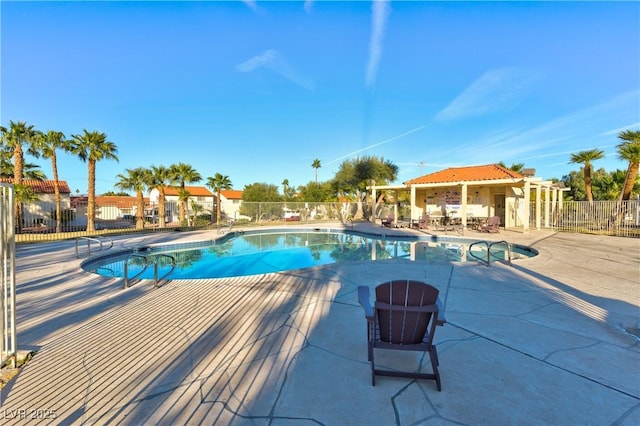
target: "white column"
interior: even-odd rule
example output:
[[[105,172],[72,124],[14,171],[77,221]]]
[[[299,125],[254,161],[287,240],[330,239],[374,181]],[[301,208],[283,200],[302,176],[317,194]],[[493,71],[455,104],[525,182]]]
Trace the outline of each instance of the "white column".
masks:
[[[536,207],[535,205],[536,211],[536,230],[540,230],[541,228],[541,187],[540,185],[536,185]]]
[[[549,187],[545,187],[545,203],[544,220],[544,224],[545,228],[549,228],[550,204],[550,189]]]
[[[416,200],[416,190],[415,186],[411,185],[410,192],[410,200],[411,212],[410,223],[414,218],[419,219],[420,215],[416,213],[417,209]]]
[[[394,192],[394,222],[393,220],[394,227],[397,223],[398,219],[398,192],[396,189]]]
[[[467,203],[468,185],[465,183],[462,184],[461,193],[461,202],[462,200],[460,215],[461,213],[462,228],[464,233],[465,230],[466,232],[467,226]]]
[[[529,225],[530,219],[530,193],[531,189],[530,182],[527,178],[524,183],[524,205],[522,218],[523,222],[523,232],[528,233],[530,229],[530,223]]]
[[[554,225],[556,224],[557,212],[557,198],[558,192],[557,188],[552,188],[551,201],[551,220],[552,218],[551,224]]]
[[[371,206],[372,210],[371,219],[370,221],[375,224],[376,220],[376,216],[377,198],[376,190],[375,186],[372,186],[372,193]]]

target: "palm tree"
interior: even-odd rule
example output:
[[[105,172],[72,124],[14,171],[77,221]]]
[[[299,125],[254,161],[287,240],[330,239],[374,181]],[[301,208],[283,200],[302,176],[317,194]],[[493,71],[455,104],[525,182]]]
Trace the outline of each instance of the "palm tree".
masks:
[[[143,192],[147,189],[150,178],[150,170],[141,167],[133,169],[126,169],[126,174],[119,174],[115,177],[119,179],[115,184],[116,188],[127,191],[133,189],[136,193],[136,229],[144,229],[144,199]]]
[[[185,218],[185,212],[188,207],[187,202],[190,194],[185,190],[185,183],[192,183],[201,181],[202,179],[201,175],[190,165],[183,163],[170,165],[170,173],[173,180],[180,183],[180,193],[179,198],[187,196],[180,201],[179,219],[182,224]]]
[[[216,191],[217,206],[216,207],[216,223],[220,223],[221,215],[221,190],[226,189],[232,189],[232,184],[228,176],[216,173],[214,177],[207,177],[207,186]]]
[[[158,189],[159,194],[158,203],[159,227],[164,228],[166,224],[166,212],[165,201],[166,196],[165,193],[166,187],[174,182],[172,178],[171,170],[163,165],[157,166],[152,165],[150,170],[149,179],[149,187]]]
[[[622,200],[629,200],[631,196],[638,174],[640,162],[640,131],[624,130],[617,137],[623,141],[617,147],[619,159],[628,161],[628,167],[624,185],[620,198]]]
[[[23,121],[16,122],[10,121],[10,125],[9,129],[4,128],[0,129],[2,132],[3,145],[6,145],[7,149],[13,149],[13,181],[16,189],[15,206],[15,219],[18,232],[21,232],[22,226],[22,203],[27,200],[22,198],[23,193],[26,196],[29,192],[23,185],[24,155],[23,146],[26,145],[29,153],[37,157],[38,153],[34,147],[36,132],[33,125],[28,125]]]
[[[198,226],[198,215],[204,211],[204,207],[200,204],[195,201],[196,200],[191,200],[191,209],[193,213],[193,222],[194,226]]]
[[[502,161],[501,161],[497,164],[509,170],[513,171],[517,173],[522,173],[523,168],[524,170],[525,164],[523,163],[514,163],[509,167]]]
[[[285,178],[282,182],[283,190],[283,197],[286,202],[288,197],[289,180]]]
[[[96,162],[106,159],[113,159],[118,161],[117,152],[117,146],[112,142],[107,140],[107,134],[97,131],[88,132],[85,128],[82,135],[72,135],[72,140],[74,144],[72,151],[84,162],[88,163],[88,195],[87,218],[87,232],[95,232],[95,194]]]
[[[23,179],[26,179],[42,181],[47,179],[47,175],[40,169],[40,166],[34,163],[24,162],[23,165]],[[12,160],[11,162],[12,155],[5,157],[5,153],[0,151],[0,177],[7,178],[14,178],[14,170]]]
[[[183,213],[183,219],[180,220],[181,224],[185,217],[187,221],[187,226],[191,226],[191,222],[190,220],[188,204],[191,194],[188,190],[184,189],[180,189],[178,195],[178,200],[180,204],[181,208],[184,208]]]
[[[61,232],[62,218],[61,200],[57,164],[57,148],[70,153],[73,147],[71,141],[67,140],[62,132],[49,130],[47,133],[39,132],[36,141],[36,147],[43,157],[51,159],[54,189],[55,203],[56,231],[57,233]]]
[[[14,166],[14,183],[21,186],[23,178],[24,154],[23,146],[27,145],[29,153],[37,157],[38,153],[35,149],[34,144],[37,133],[33,125],[27,125],[25,121],[16,122],[10,121],[10,127],[6,133],[5,143],[6,143],[8,147],[13,148]]]
[[[318,170],[321,166],[321,163],[319,159],[314,159],[313,163],[312,164],[312,168],[316,169],[315,170],[315,182],[317,185],[317,176]]]
[[[570,163],[584,164],[583,170],[585,185],[585,189],[588,201],[591,205],[593,203],[593,199],[592,182],[591,176],[592,166],[591,162],[600,159],[604,157],[604,151],[597,149],[582,151],[576,154],[571,154],[571,158]]]

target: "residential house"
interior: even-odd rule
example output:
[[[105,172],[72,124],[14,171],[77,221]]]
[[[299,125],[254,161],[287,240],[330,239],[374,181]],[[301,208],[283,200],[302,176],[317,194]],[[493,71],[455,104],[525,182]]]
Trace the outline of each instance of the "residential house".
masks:
[[[95,198],[96,204],[96,218],[109,219],[128,219],[135,218],[137,214],[137,200],[135,196],[98,196]],[[145,205],[148,204],[148,198],[145,198]]]
[[[242,203],[242,199],[243,191],[239,190],[221,190],[221,197],[220,204],[221,208],[222,216],[230,219],[237,220],[244,219],[249,220],[252,218],[240,214],[240,208]]]
[[[55,201],[54,180],[45,180],[23,179],[22,184],[31,188],[34,192],[38,199],[36,202],[25,203],[23,213],[23,226],[29,227],[42,225],[50,221],[55,219]],[[61,200],[61,207],[63,210],[71,208],[70,196],[71,192],[66,181],[58,180]],[[13,184],[14,178],[0,178],[0,183]]]
[[[215,195],[207,188],[203,186],[185,186],[185,190],[190,194],[188,207],[191,211],[193,202],[201,212],[205,214],[209,214],[213,216],[215,213]],[[179,196],[181,188],[173,186],[164,187],[165,195],[166,223],[179,222]],[[159,190],[156,187],[149,192],[149,209],[148,213],[156,220],[158,214],[157,210],[159,197]]]

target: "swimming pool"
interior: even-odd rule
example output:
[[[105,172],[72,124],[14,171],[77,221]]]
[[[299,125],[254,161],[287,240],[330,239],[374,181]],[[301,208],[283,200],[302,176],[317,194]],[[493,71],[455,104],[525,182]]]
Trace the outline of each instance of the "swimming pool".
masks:
[[[104,256],[83,264],[85,270],[102,275],[121,278],[130,277],[149,279],[154,278],[154,269],[150,264],[157,264],[156,275],[174,279],[216,278],[251,275],[292,270],[348,261],[377,261],[391,259],[405,259],[415,261],[445,261],[464,262],[487,258],[487,244],[473,244],[479,240],[448,237],[387,237],[340,230],[316,229],[312,230],[277,230],[242,232],[231,232],[221,239],[179,244],[168,244],[143,247],[128,252]],[[528,247],[511,245],[511,258],[515,259],[533,256],[538,253]],[[502,244],[490,249],[491,260],[504,260],[506,256],[506,245]]]

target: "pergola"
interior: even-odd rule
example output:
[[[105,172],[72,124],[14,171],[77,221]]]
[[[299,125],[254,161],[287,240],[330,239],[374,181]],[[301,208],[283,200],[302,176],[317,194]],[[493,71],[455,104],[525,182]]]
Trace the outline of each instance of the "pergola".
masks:
[[[377,212],[377,196],[379,191],[393,191],[396,201],[400,192],[410,192],[410,220],[416,220],[425,212],[431,214],[435,212],[441,213],[445,216],[451,212],[460,218],[463,230],[467,229],[469,217],[479,217],[500,216],[505,227],[528,232],[531,226],[531,201],[535,200],[535,208],[533,212],[535,219],[535,230],[550,226],[553,214],[562,209],[563,192],[569,190],[561,183],[556,183],[533,176],[536,172],[531,169],[518,173],[496,164],[449,168],[409,180],[399,185],[372,185],[367,188],[371,191],[372,211]],[[394,203],[394,218],[398,219],[398,203]]]

